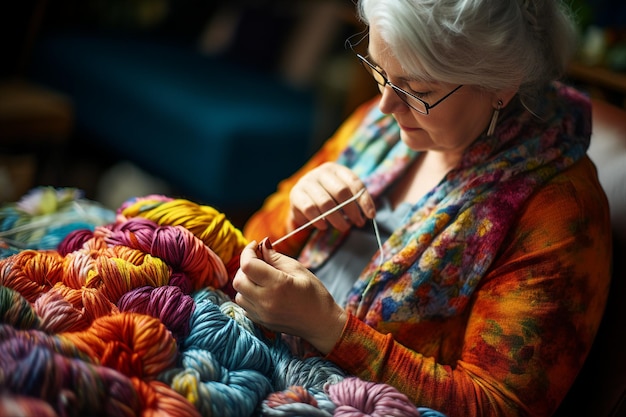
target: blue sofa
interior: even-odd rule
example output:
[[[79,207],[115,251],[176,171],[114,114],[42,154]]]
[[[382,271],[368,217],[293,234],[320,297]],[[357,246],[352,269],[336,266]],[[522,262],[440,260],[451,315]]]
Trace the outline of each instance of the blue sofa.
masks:
[[[279,180],[289,175],[309,156],[315,121],[315,95],[312,91],[290,85],[271,71],[260,71],[221,57],[200,54],[193,44],[142,36],[132,36],[109,33],[73,31],[69,32],[47,33],[41,37],[33,51],[29,76],[37,82],[66,94],[73,101],[76,120],[75,130],[79,140],[75,146],[89,142],[139,166],[148,172],[165,180],[184,198],[217,207],[226,212],[256,208],[274,190]]]

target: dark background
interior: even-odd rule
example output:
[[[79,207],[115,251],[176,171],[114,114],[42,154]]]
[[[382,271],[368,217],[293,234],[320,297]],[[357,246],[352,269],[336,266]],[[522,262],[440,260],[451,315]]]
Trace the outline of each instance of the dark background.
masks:
[[[51,33],[92,33],[116,36],[124,36],[192,47],[262,74],[272,74],[297,88],[315,94],[317,107],[321,109],[309,146],[311,153],[334,131],[344,117],[360,103],[374,94],[375,88],[344,45],[344,40],[363,29],[355,15],[354,5],[351,0],[261,0],[255,1],[145,0],[27,1],[10,3],[8,12],[0,14],[0,47],[3,58],[0,64],[0,81],[24,80],[38,84],[29,78],[36,46]],[[0,125],[0,167],[5,165],[12,182],[0,198],[5,201],[14,201],[33,185],[73,186],[83,189],[88,197],[102,201],[113,207],[130,194],[157,192],[179,195],[178,188],[149,171],[138,172],[139,189],[126,191],[126,196],[117,196],[115,201],[106,201],[112,193],[104,195],[98,188],[103,177],[118,163],[133,163],[105,146],[98,146],[97,139],[88,138],[74,126],[63,146],[46,146],[41,137],[30,146],[27,134],[19,143],[2,141],[2,129]],[[329,24],[318,28],[306,24],[315,17],[308,13],[319,9]],[[257,200],[251,206],[241,208],[243,217],[256,208]],[[302,45],[294,45],[293,40],[298,35]],[[35,154],[33,159],[25,159],[24,154]],[[0,103],[0,124],[3,120]]]
[[[363,29],[355,14],[355,6],[353,0],[211,0],[56,0],[44,1],[25,0],[6,4],[0,16],[0,83],[17,79],[28,82],[33,48],[50,33],[80,31],[87,33],[119,34],[189,45],[257,72],[274,74],[303,89],[314,92],[318,108],[324,109],[309,144],[311,153],[334,131],[341,121],[360,103],[375,94],[376,88],[360,68],[344,44],[345,40]],[[0,96],[0,139],[0,173],[6,177],[4,183],[0,174],[0,201],[14,201],[33,185],[73,186],[85,190],[87,196],[115,207],[126,196],[156,191],[177,195],[179,189],[150,172],[142,171],[117,153],[86,138],[71,126],[62,146],[53,140],[39,139],[30,143],[26,134],[16,142],[3,140],[3,113],[12,110],[12,95]],[[568,0],[578,19],[579,27],[583,40],[591,27],[604,30],[607,49],[623,47],[626,37],[626,4],[620,0]],[[623,105],[624,92],[582,76],[572,76],[570,80],[595,94],[603,94],[613,102]],[[306,26],[309,9],[328,5],[324,21],[331,25],[309,28],[310,39],[300,33]],[[135,171],[122,171],[123,180],[107,177],[109,190],[118,190],[120,195],[101,192],[103,179],[119,163],[129,163]],[[235,215],[242,220],[256,208],[258,202],[254,202]],[[612,68],[609,79],[625,77],[620,68]],[[137,187],[122,191],[124,181],[130,185],[132,176],[137,178]],[[301,41],[296,49],[291,41],[298,33]],[[307,63],[298,67],[297,62]],[[606,67],[608,62],[599,62]]]

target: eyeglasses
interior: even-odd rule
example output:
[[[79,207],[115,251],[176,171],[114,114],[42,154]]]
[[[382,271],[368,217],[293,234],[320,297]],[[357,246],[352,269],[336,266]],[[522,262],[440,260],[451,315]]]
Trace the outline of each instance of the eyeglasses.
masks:
[[[364,68],[371,75],[379,86],[381,93],[388,84],[402,101],[409,106],[409,107],[422,114],[428,115],[430,110],[439,104],[459,89],[464,85],[459,85],[432,105],[412,94],[404,90],[390,82],[385,75],[384,75],[371,63],[367,59],[358,53],[357,57]]]

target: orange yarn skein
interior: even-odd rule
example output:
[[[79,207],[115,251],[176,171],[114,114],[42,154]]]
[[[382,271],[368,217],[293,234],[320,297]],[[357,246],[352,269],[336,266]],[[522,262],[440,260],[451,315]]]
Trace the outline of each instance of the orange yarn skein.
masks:
[[[143,262],[138,265],[128,260],[121,257],[110,257],[102,256],[96,259],[96,270],[89,271],[89,275],[86,282],[87,287],[99,288],[107,297],[111,302],[116,303],[122,295],[135,288],[147,285],[156,287],[168,284],[170,277],[170,268],[165,262],[158,258],[143,253]]]
[[[174,366],[176,362],[177,348],[176,342],[168,329],[156,318],[144,314],[121,312],[121,313],[96,319],[87,330],[80,332],[69,332],[60,334],[76,344],[76,346],[102,365],[116,370],[129,377],[135,377],[147,380],[154,380],[162,372]]]
[[[0,285],[13,289],[18,292],[31,303],[35,301],[41,293],[50,289],[52,285],[60,281],[63,277],[62,258],[56,251],[49,251],[25,250],[7,258],[0,260]]]
[[[83,287],[79,289],[70,288],[62,283],[57,283],[50,291],[55,291],[62,295],[76,310],[80,312],[88,323],[93,322],[96,318],[111,314],[119,313],[117,306],[110,301],[102,292],[94,288]]]

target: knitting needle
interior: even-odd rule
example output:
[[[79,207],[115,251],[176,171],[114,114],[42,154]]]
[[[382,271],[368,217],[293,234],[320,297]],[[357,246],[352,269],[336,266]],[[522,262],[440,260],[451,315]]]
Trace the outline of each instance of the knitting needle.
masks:
[[[358,199],[364,192],[366,188],[363,188],[349,199],[345,201],[325,212],[308,222],[288,233],[282,237],[272,243],[272,245],[276,245],[296,234],[312,225],[316,222],[337,211],[348,204]]]

